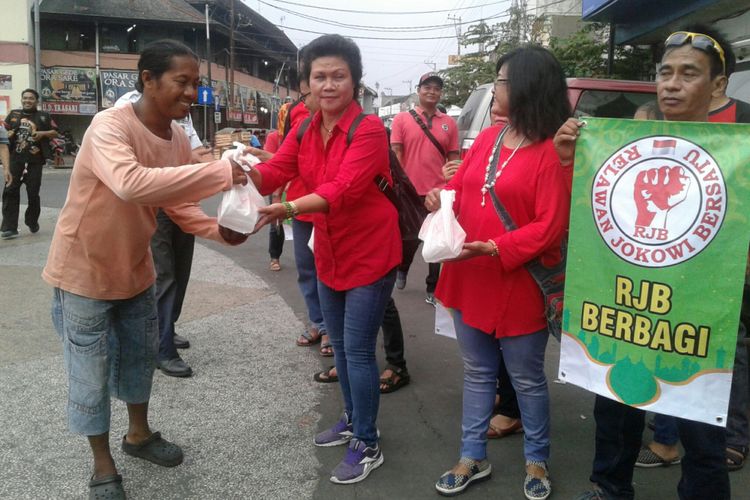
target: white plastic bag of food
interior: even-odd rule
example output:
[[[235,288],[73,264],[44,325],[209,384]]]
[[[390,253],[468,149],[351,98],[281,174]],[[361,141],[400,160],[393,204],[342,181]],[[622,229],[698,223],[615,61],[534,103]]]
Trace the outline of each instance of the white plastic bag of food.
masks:
[[[224,192],[218,211],[218,224],[244,234],[248,234],[252,232],[259,217],[257,208],[267,206],[264,199],[259,193],[249,178],[246,185],[234,184],[232,188]],[[225,151],[221,158],[230,157],[247,171],[260,161],[256,157],[243,154],[244,146],[240,143],[235,142],[237,149]]]
[[[435,212],[429,214],[420,228],[419,239],[423,241],[422,254],[425,261],[429,263],[435,263],[454,258],[460,254],[465,240],[466,234],[456,219],[453,209],[453,204],[455,197],[455,192],[451,190],[444,190],[440,192],[441,208]]]

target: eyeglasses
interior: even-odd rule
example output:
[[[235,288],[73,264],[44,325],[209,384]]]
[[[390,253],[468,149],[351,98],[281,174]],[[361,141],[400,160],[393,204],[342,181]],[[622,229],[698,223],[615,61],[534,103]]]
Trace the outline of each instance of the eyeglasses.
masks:
[[[495,80],[492,91],[491,92],[493,99],[495,99],[496,94],[499,88],[503,85],[507,85],[507,81],[509,81],[505,78],[499,78]]]
[[[300,101],[300,102],[304,103],[306,99],[311,93],[312,92],[308,92],[308,93],[301,94],[299,99]]]
[[[718,42],[713,38],[704,34],[685,31],[677,31],[668,36],[665,42],[665,47],[679,47],[690,41],[692,47],[700,50],[704,52],[708,52],[712,49],[719,57],[722,64],[723,73],[726,74],[726,63],[724,50]]]

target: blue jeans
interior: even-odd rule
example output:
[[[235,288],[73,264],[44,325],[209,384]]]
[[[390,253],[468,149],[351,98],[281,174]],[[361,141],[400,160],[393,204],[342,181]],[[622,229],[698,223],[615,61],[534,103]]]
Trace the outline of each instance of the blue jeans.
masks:
[[[644,426],[644,411],[598,395],[595,402],[594,414],[596,421],[595,453],[591,481],[598,484],[611,498],[619,500],[632,500],[635,494],[632,482],[633,470],[641,444],[641,437]],[[678,495],[681,500],[727,500],[731,499],[728,473],[725,462],[726,433],[724,428],[703,423],[675,418],[685,453],[682,461],[682,476],[678,485]]]
[[[172,221],[164,211],[160,209],[157,214],[157,227],[150,244],[156,273],[156,294],[158,314],[160,343],[158,357],[159,362],[179,357],[174,341],[175,331],[175,324],[180,316],[191,272],[194,249],[195,236],[182,231],[177,224]]]
[[[317,274],[313,252],[309,249],[308,244],[313,228],[313,223],[293,219],[292,224],[295,261],[298,274],[298,285],[306,305],[310,322],[313,326],[325,334],[326,328],[323,318],[318,291]]]
[[[115,397],[129,403],[139,404],[149,401],[150,397],[159,339],[154,289],[150,288],[134,297],[121,300],[99,300],[80,296],[55,287],[52,308],[52,322],[63,343],[65,365],[68,376],[69,393],[67,409],[70,432],[89,436],[99,435],[110,431],[110,397]]]
[[[383,321],[386,304],[390,300],[396,277],[396,268],[372,284],[343,291],[335,291],[319,281],[319,295],[327,332],[334,350],[335,363],[347,414],[351,416],[355,438],[361,440],[368,446],[372,446],[378,441],[376,423],[379,405],[380,390],[379,373],[375,355],[378,332]]]
[[[679,441],[679,431],[676,420],[676,417],[659,414],[654,415],[654,433],[653,440],[657,443],[669,446],[675,446]]]
[[[479,460],[486,459],[487,432],[494,405],[501,348],[506,367],[516,393],[525,434],[524,441],[524,455],[527,460],[547,461],[550,453],[550,427],[549,396],[544,367],[545,350],[549,335],[546,330],[524,335],[496,339],[493,334],[488,334],[465,324],[460,311],[455,310],[453,316],[459,345],[462,352],[464,367],[464,381],[461,456]]]

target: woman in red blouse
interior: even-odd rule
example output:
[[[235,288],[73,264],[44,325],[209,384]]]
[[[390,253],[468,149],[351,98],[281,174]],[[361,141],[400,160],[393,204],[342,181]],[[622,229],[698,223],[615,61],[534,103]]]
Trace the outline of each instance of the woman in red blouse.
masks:
[[[396,209],[376,185],[375,176],[383,176],[391,182],[387,139],[384,126],[376,116],[367,115],[356,126],[350,144],[346,137],[362,110],[355,100],[362,73],[361,57],[358,47],[350,40],[337,35],[325,35],[306,45],[302,55],[303,74],[320,106],[298,143],[296,127],[287,137],[274,157],[251,172],[251,177],[262,193],[269,193],[298,175],[310,193],[292,202],[273,204],[260,210],[263,215],[258,227],[268,222],[301,214],[312,214],[314,229],[314,254],[318,277],[318,291],[323,317],[335,354],[335,363],[345,404],[344,416],[335,426],[315,436],[315,444],[322,447],[349,444],[345,458],[332,472],[331,481],[346,484],[361,481],[384,460],[378,444],[376,423],[379,401],[379,380],[375,354],[377,334],[395,282],[396,266],[401,262],[401,242]]]
[[[525,436],[526,476],[523,490],[528,499],[545,499],[552,492],[546,469],[549,456],[549,397],[544,370],[544,356],[548,335],[541,292],[524,265],[537,256],[550,265],[561,260],[560,245],[568,223],[571,174],[561,167],[552,142],[556,130],[570,115],[564,76],[560,65],[549,52],[539,47],[526,47],[509,52],[498,61],[492,112],[508,117],[508,126],[492,126],[480,134],[454,177],[444,188],[457,192],[453,208],[466,234],[466,243],[460,257],[444,264],[435,295],[452,310],[459,344],[464,361],[464,384],[461,457],[459,463],[438,480],[436,487],[441,494],[451,495],[460,493],[473,481],[490,476],[492,467],[486,459],[487,430],[494,403],[500,348],[517,395]],[[494,207],[489,190],[494,190],[519,229],[507,232]],[[439,208],[439,189],[427,195],[426,204],[431,211]]]

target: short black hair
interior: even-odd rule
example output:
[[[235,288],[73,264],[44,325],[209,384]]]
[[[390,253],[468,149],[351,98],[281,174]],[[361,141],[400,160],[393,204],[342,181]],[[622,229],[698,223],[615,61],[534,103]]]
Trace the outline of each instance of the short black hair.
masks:
[[[303,76],[304,81],[309,81],[312,62],[317,59],[323,57],[339,57],[347,63],[354,83],[354,98],[358,97],[358,92],[363,72],[361,54],[359,48],[353,40],[336,34],[329,34],[317,38],[304,47],[303,53],[301,54],[301,60]]]
[[[705,52],[709,57],[711,61],[711,78],[724,74],[727,78],[735,71],[736,65],[736,57],[732,48],[731,44],[721,32],[704,24],[693,24],[680,31],[685,31],[707,35],[712,38],[720,45],[724,52],[725,65],[723,65],[718,52],[714,51]],[[665,55],[670,51],[673,47],[665,49]],[[689,43],[687,40],[683,45]]]
[[[22,98],[24,94],[27,93],[32,93],[35,97],[38,102],[40,95],[39,94],[36,90],[31,88],[27,88],[21,92],[21,94]]]
[[[532,141],[541,141],[554,136],[558,129],[572,114],[567,92],[567,85],[561,65],[551,52],[539,46],[531,45],[515,49],[501,56],[496,65],[496,73],[502,66],[507,65],[507,80],[509,107],[508,118],[513,127]]]
[[[143,93],[144,89],[142,77],[143,71],[148,70],[156,79],[160,78],[163,73],[170,69],[172,62],[172,58],[178,56],[187,56],[199,61],[198,56],[186,45],[173,39],[161,39],[148,44],[141,53],[138,63],[138,79],[135,85],[137,91]]]

